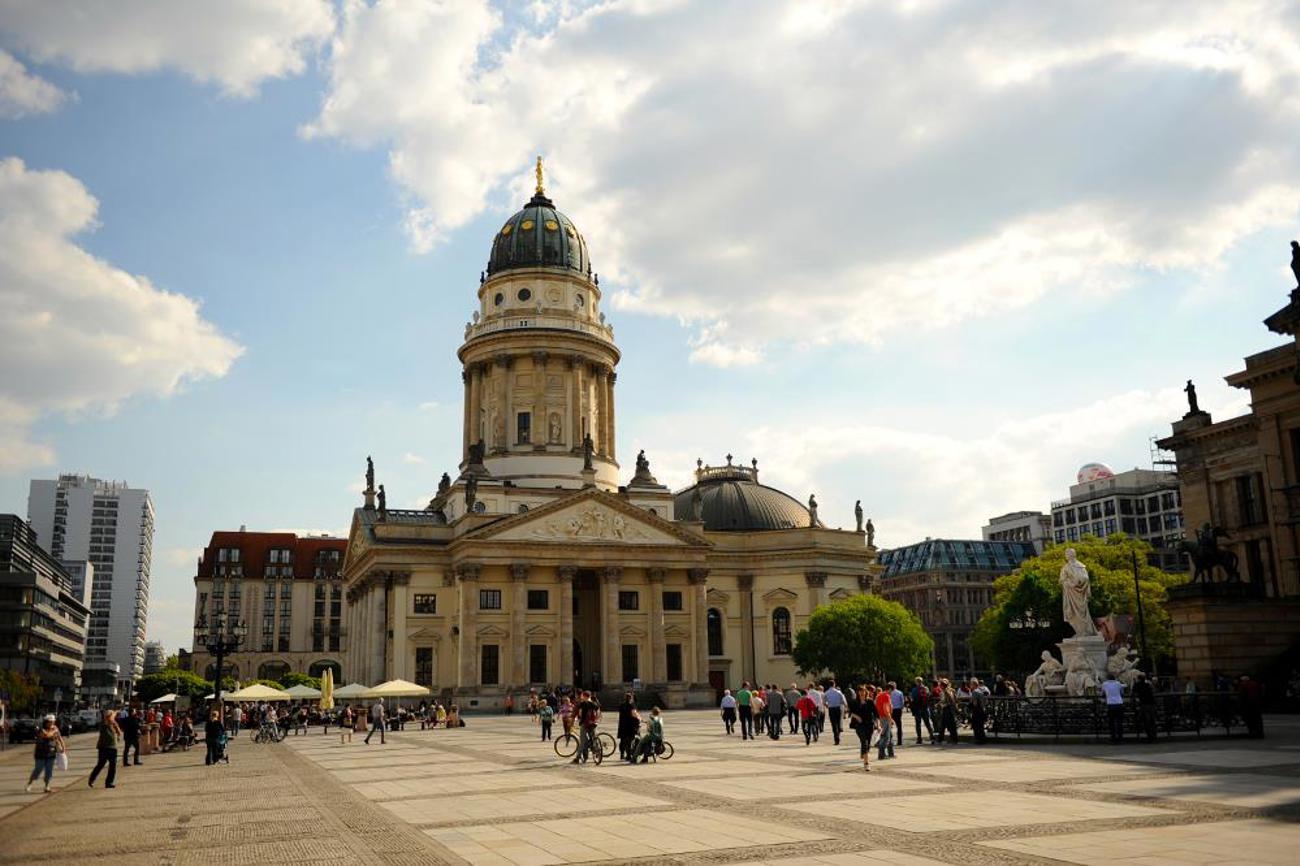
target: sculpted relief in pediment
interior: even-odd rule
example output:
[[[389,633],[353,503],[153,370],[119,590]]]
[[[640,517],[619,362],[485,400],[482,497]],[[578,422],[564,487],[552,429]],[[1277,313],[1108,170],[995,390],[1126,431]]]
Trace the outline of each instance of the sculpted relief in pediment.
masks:
[[[573,511],[560,514],[530,529],[533,537],[546,540],[581,540],[642,541],[665,540],[659,533],[654,533],[659,538],[654,538],[640,526],[628,520],[623,514],[594,505],[590,505]]]

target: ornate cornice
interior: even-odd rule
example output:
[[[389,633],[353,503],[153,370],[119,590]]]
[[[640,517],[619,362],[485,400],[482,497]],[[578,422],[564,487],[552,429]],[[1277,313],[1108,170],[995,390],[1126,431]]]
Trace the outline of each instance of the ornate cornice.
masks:
[[[824,572],[806,572],[804,576],[807,586],[811,588],[824,588],[826,584],[827,574]]]
[[[608,566],[603,569],[603,575],[606,583],[616,585],[620,583],[623,573],[623,568],[620,566]]]
[[[693,585],[698,585],[706,583],[709,572],[709,568],[690,568],[687,573],[689,582]]]
[[[578,567],[573,565],[562,565],[557,568],[557,573],[558,579],[562,582],[572,583],[575,579],[578,571]]]
[[[456,577],[461,581],[475,581],[480,577],[481,566],[476,563],[463,563],[456,566]]]

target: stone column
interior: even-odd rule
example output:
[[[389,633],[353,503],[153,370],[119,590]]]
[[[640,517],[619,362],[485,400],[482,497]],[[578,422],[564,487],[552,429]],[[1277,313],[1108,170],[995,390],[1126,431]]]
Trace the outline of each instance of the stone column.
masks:
[[[372,645],[374,662],[375,680],[371,685],[387,680],[387,629],[388,581],[386,576],[377,575],[373,578],[375,599],[374,610],[374,638]]]
[[[542,446],[546,443],[548,434],[548,422],[545,402],[546,384],[546,369],[548,354],[544,351],[535,351],[532,356],[533,362],[533,371],[534,399],[532,412],[531,437],[531,444],[535,447]]]
[[[688,579],[692,587],[692,613],[694,628],[695,660],[695,677],[693,681],[698,684],[708,684],[707,620],[707,576],[710,571],[706,568],[693,568],[688,570]]]
[[[514,421],[513,398],[513,390],[511,383],[512,360],[507,356],[499,356],[495,359],[498,368],[499,382],[499,409],[501,413],[503,434],[501,445],[502,449],[509,450],[513,442],[513,425]]]
[[[666,572],[664,568],[649,568],[647,574],[649,583],[650,601],[649,607],[651,639],[651,662],[649,666],[649,681],[656,683],[666,683],[666,654],[664,630],[663,589]]]
[[[480,426],[480,419],[482,409],[483,366],[478,363],[472,363],[468,369],[470,379],[469,384],[469,403],[467,425],[468,432],[464,458],[468,459],[468,446],[474,444],[483,436]]]
[[[603,455],[606,450],[605,435],[606,407],[603,368],[593,365],[592,372],[594,399],[594,404],[591,414],[591,435],[595,444],[595,452]]]
[[[472,375],[468,367],[462,371],[462,379],[464,386],[463,409],[463,448],[462,461],[467,460],[469,446],[472,442],[471,433],[471,407]]]
[[[576,566],[564,565],[557,569],[559,588],[559,607],[558,611],[559,623],[559,677],[552,677],[559,683],[572,685],[574,669],[573,646],[573,585],[577,572]]]
[[[570,427],[568,441],[571,450],[580,450],[582,441],[583,395],[583,371],[586,365],[579,356],[574,355],[569,357],[569,365],[571,373],[569,386],[570,400]],[[564,676],[571,676],[571,671]]]
[[[623,568],[615,566],[605,567],[603,574],[604,578],[605,614],[603,623],[605,640],[604,655],[602,667],[602,681],[607,684],[621,681],[621,654],[620,649],[621,637],[619,631],[620,618],[618,607],[618,594]]]
[[[362,630],[361,638],[358,643],[359,671],[363,684],[368,685],[373,685],[371,666],[373,655],[371,651],[371,635],[373,626],[372,597],[370,575],[362,578],[359,588],[360,595],[359,602],[360,626]]]
[[[606,402],[606,431],[607,441],[606,452],[611,460],[615,460],[615,437],[616,431],[614,394],[616,378],[616,374],[611,368],[606,375],[606,387],[607,391]]]
[[[463,564],[457,567],[456,573],[459,589],[459,637],[458,642],[459,668],[456,686],[463,689],[477,687],[477,644],[476,637],[478,600],[477,595],[479,571],[479,566],[472,564]]]
[[[826,603],[826,592],[825,587],[827,576],[825,572],[805,572],[805,578],[806,584],[809,589],[809,615],[817,608]]]
[[[740,679],[753,682],[756,677],[756,670],[754,651],[756,638],[755,633],[753,593],[754,576],[750,574],[743,574],[738,577],[738,587],[741,593],[741,639],[740,654],[742,661]],[[738,678],[733,676],[733,681]]]
[[[527,640],[525,631],[526,592],[530,566],[525,563],[517,563],[510,566],[512,586],[510,618],[511,624],[512,677],[509,681],[516,687],[524,687],[528,682],[528,672],[526,666],[526,650]]]
[[[408,653],[406,637],[406,621],[409,604],[409,590],[410,574],[400,573],[392,576],[392,630],[393,634],[392,649],[392,679],[411,679],[407,664],[408,660]]]

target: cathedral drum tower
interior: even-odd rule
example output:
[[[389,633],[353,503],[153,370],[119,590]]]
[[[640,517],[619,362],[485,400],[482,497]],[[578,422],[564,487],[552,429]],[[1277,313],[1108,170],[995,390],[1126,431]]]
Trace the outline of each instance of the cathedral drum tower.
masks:
[[[615,444],[614,386],[620,354],[600,307],[601,293],[582,234],[545,194],[541,161],[538,157],[536,194],[500,228],[494,239],[487,269],[480,280],[477,308],[459,351],[465,388],[462,474],[479,472],[519,488],[571,488],[592,485],[611,492],[619,486]]]

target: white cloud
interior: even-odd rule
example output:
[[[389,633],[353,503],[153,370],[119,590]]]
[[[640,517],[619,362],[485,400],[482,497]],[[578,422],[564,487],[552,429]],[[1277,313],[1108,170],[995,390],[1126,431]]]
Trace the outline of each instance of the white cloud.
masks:
[[[81,72],[147,73],[167,68],[176,69],[200,81],[218,83],[229,95],[250,96],[262,80],[300,74],[308,58],[334,30],[333,8],[329,0],[224,0],[220,4],[199,0],[120,0],[87,3],[82,0],[0,0],[0,28],[9,43],[38,61],[64,63]]]
[[[68,99],[68,95],[51,83],[28,72],[23,64],[6,51],[0,50],[0,118],[17,119],[34,114],[48,113],[56,110]]]
[[[439,408],[439,403],[436,401],[428,401],[418,404],[417,408],[421,411],[428,412],[433,412]]]
[[[0,469],[11,471],[23,466],[50,463],[54,455],[48,446],[28,441],[29,427],[43,414],[110,410],[134,395],[171,396],[188,380],[223,376],[243,350],[201,317],[198,304],[190,298],[154,287],[145,277],[129,274],[86,252],[71,239],[94,225],[98,202],[77,179],[61,171],[31,171],[17,158],[0,159],[0,306],[5,310],[0,322],[0,438]]]
[[[1038,302],[1053,293],[1102,295],[1122,290],[1144,269],[1209,269],[1240,237],[1294,218],[1300,198],[1300,54],[1298,6],[1271,2],[1099,4],[1088,2],[1004,5],[996,10],[941,0],[905,4],[611,3],[585,8],[538,6],[521,24],[498,15],[485,3],[349,2],[329,56],[330,87],[317,118],[303,132],[389,150],[391,175],[409,201],[406,224],[417,247],[428,248],[484,212],[513,209],[527,193],[532,154],[548,155],[551,193],[584,230],[615,307],[677,317],[695,326],[692,359],[719,365],[754,364],[767,344],[871,343],[917,328],[942,327]]]
[[[403,462],[410,465],[424,465],[427,461],[422,457],[407,451],[402,457]]]

